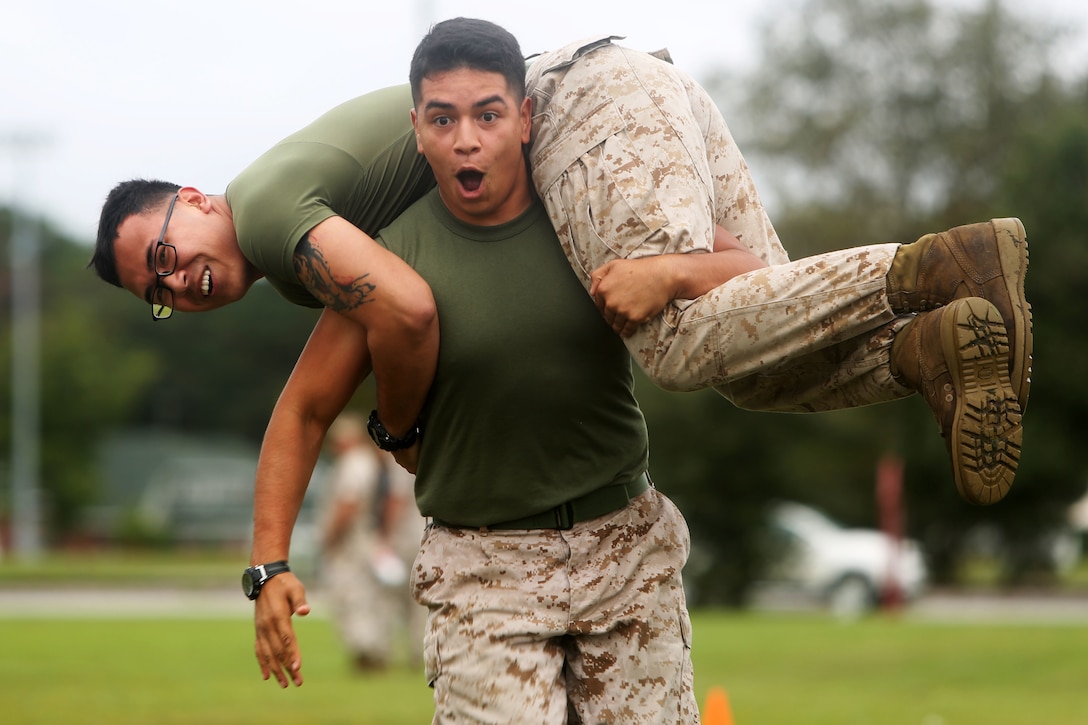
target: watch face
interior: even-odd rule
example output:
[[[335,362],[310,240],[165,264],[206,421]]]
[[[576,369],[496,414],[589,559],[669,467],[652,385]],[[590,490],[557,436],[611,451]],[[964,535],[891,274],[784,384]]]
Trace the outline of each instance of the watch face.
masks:
[[[242,579],[242,585],[244,593],[247,597],[252,598],[255,588],[256,583],[252,575],[251,571],[248,569],[243,572]]]

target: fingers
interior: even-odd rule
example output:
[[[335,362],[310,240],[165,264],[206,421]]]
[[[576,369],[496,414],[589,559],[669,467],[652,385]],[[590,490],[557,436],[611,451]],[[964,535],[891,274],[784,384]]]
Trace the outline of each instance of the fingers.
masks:
[[[291,681],[296,687],[303,684],[300,651],[291,620],[292,615],[306,616],[310,611],[310,606],[306,601],[304,588],[292,573],[284,573],[267,582],[256,602],[255,609],[255,626],[256,630],[255,653],[264,680],[274,677],[281,688],[286,688]]]
[[[259,636],[255,645],[255,654],[259,664],[263,680],[267,681],[274,675],[281,688],[287,687],[287,679],[273,657],[265,646],[261,638]]]
[[[600,285],[604,279],[609,273],[617,261],[613,260],[603,265],[592,272],[590,280],[591,284],[589,294],[596,299]],[[602,304],[603,300],[598,300],[598,305]]]
[[[301,674],[301,659],[293,629],[288,622],[287,627],[279,631],[270,631],[258,635],[256,651],[263,678],[267,680],[272,675],[282,689],[288,687],[289,682],[293,682],[295,686],[303,685],[303,678]]]
[[[646,265],[643,260],[612,260],[593,271],[590,277],[590,294],[608,326],[616,333],[624,337],[631,337],[643,323],[647,322],[667,304],[668,298],[661,299],[660,287],[652,284],[656,278],[646,274],[655,268]]]

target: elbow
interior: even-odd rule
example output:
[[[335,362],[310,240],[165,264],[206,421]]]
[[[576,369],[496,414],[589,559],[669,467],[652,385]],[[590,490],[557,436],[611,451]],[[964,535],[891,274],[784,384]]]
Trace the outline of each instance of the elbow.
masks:
[[[438,326],[438,317],[436,304],[428,288],[425,294],[414,295],[411,303],[404,308],[400,317],[400,328],[403,333],[415,338],[424,339],[437,334]]]
[[[407,345],[414,349],[437,344],[438,334],[438,316],[436,304],[429,288],[424,287],[422,291],[411,294],[402,295],[395,305],[388,307],[385,313],[372,316],[367,327],[368,341],[372,351],[378,347],[390,344],[398,346]]]
[[[400,288],[397,294],[385,297],[380,304],[365,310],[367,316],[361,322],[366,330],[367,345],[376,357],[381,355],[380,350],[393,351],[396,355],[405,354],[410,350],[436,346],[438,338],[438,316],[436,303],[429,287],[423,284]]]

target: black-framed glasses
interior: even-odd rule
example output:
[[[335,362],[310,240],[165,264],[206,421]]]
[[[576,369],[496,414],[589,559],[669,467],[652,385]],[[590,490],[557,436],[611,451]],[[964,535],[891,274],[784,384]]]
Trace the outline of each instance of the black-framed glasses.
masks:
[[[174,295],[171,289],[162,285],[162,279],[174,273],[177,263],[177,248],[163,240],[175,205],[179,195],[175,195],[168,207],[162,229],[153,250],[153,255],[156,278],[155,286],[151,295],[152,316],[154,320],[166,320],[173,314],[174,300]]]

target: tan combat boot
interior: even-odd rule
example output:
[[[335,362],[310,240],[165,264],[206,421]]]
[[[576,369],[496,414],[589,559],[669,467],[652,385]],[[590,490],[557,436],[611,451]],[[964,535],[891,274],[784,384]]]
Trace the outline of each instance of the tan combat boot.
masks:
[[[901,382],[921,393],[937,419],[951,458],[955,484],[960,495],[969,503],[981,505],[995,503],[1004,497],[1012,484],[1019,460],[1022,441],[1021,410],[1007,367],[1008,343],[1006,328],[996,307],[983,298],[964,298],[953,301],[942,309],[920,314],[897,334],[891,349],[891,371]]]
[[[927,235],[912,244],[900,246],[887,276],[887,293],[890,306],[897,313],[921,312],[938,308],[960,298],[979,297],[986,299],[996,307],[1006,327],[1009,341],[1009,373],[1021,410],[1025,410],[1029,393],[1033,343],[1031,308],[1025,297],[1024,282],[1029,261],[1025,229],[1019,219],[1009,218],[957,227],[941,233]]]

